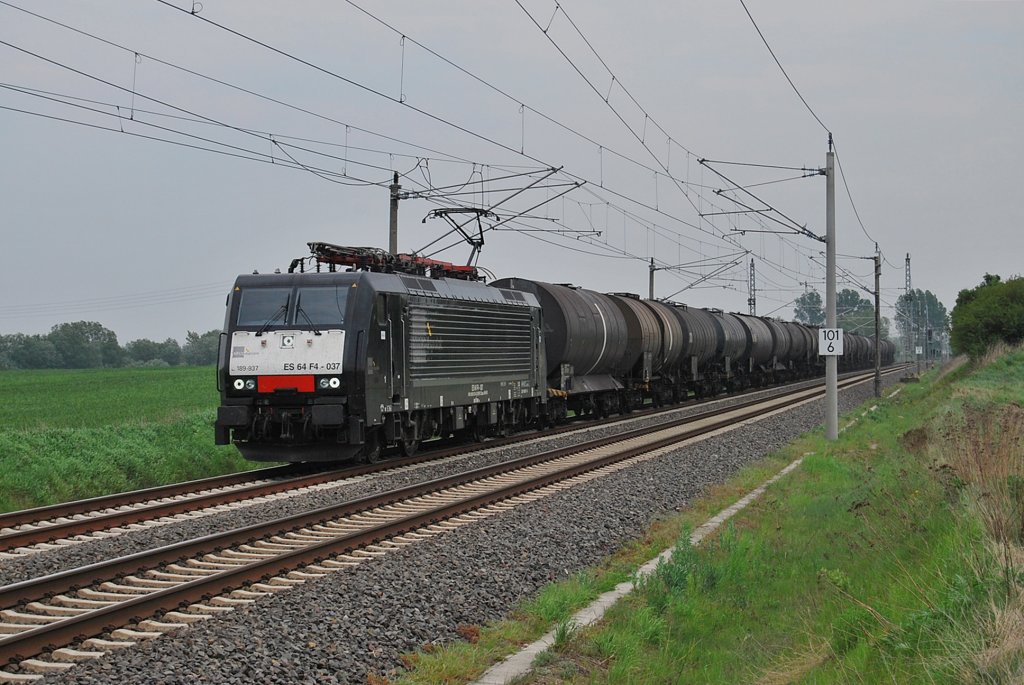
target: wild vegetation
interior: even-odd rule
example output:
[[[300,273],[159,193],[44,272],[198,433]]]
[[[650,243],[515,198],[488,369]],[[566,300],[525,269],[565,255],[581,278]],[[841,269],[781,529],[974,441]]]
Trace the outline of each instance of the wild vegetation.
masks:
[[[476,643],[461,642],[407,658],[412,668],[402,683],[462,683],[478,675],[487,664],[555,626],[559,627],[557,645],[537,658],[534,672],[521,683],[663,682],[750,683],[832,682],[969,683],[1019,682],[1024,674],[1024,390],[1024,349],[1018,349],[934,373],[888,400],[863,406],[852,426],[833,444],[811,434],[748,470],[682,514],[658,523],[648,536],[596,569],[551,587],[505,622],[466,630]],[[567,621],[573,613],[669,542],[679,542],[674,556],[596,626],[579,630]],[[721,533],[697,547],[689,545],[689,530],[791,460],[804,455],[801,467],[777,483]]]
[[[953,328],[951,343],[956,352],[967,354],[974,358],[984,355],[993,344],[1003,343],[1012,345],[1024,342],[1024,278],[1018,277],[1003,281],[999,275],[986,274],[981,284],[974,288],[961,290],[952,314]]]
[[[252,468],[252,464],[241,459],[234,447],[214,447],[212,425],[218,400],[213,367],[182,367],[170,368],[102,369],[76,371],[7,371],[2,375],[6,396],[19,398],[0,407],[0,512]]]
[[[0,336],[0,369],[80,369],[126,367],[162,367],[182,365],[208,365],[216,362],[220,331],[215,329],[202,334],[192,331],[187,332],[184,346],[172,337],[160,342],[140,338],[120,347],[115,333],[97,322],[79,321],[55,325],[46,335],[29,335],[18,333]]]

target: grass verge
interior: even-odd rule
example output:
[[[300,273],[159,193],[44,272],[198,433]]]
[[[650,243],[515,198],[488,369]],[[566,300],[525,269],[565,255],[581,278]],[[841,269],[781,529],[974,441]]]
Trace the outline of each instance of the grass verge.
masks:
[[[687,511],[657,524],[646,538],[621,551],[601,567],[549,588],[505,622],[473,630],[475,644],[460,642],[408,657],[412,670],[400,678],[400,683],[457,683],[472,680],[494,661],[557,625],[660,550],[679,541],[675,556],[595,626],[581,631],[566,630],[557,647],[541,656],[525,683],[788,682],[1008,682],[1020,679],[1024,662],[1024,550],[1024,352],[1018,349],[979,365],[931,375],[864,416],[834,444],[812,434],[743,472]],[[696,549],[688,545],[689,530],[806,452],[802,467],[774,485],[728,527]]]

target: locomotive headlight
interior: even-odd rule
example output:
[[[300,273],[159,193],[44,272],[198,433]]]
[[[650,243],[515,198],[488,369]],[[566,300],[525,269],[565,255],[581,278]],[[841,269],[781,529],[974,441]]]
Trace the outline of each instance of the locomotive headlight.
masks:
[[[244,379],[238,378],[233,383],[233,387],[237,390],[242,391],[245,387],[245,383]]]
[[[256,388],[256,381],[253,379],[249,379],[245,381],[245,389],[248,390],[255,390]]]
[[[340,388],[341,382],[339,378],[335,377],[322,377],[317,380],[317,385],[320,390],[335,390]]]

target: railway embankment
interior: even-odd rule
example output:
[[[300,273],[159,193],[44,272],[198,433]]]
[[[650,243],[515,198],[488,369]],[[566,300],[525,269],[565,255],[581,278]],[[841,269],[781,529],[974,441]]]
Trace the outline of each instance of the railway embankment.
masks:
[[[920,382],[887,389],[883,401],[868,400],[840,420],[845,429],[837,442],[828,444],[817,430],[747,467],[673,516],[663,518],[641,539],[622,548],[601,565],[550,586],[502,622],[461,626],[462,640],[404,657],[410,668],[401,683],[470,682],[492,663],[555,627],[554,645],[535,659],[533,671],[516,683],[609,682],[787,683],[792,682],[1012,682],[1024,675],[1024,404],[1024,348],[996,353],[973,365],[955,364],[929,372]],[[674,544],[672,556],[596,623],[580,628],[571,621],[572,614],[630,576],[639,565]],[[764,494],[697,545],[690,544],[690,532],[801,457],[800,466],[768,487]]]

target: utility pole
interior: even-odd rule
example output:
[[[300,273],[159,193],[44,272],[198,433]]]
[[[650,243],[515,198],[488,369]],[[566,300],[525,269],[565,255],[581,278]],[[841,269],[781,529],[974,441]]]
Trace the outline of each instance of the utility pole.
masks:
[[[755,263],[753,257],[750,262],[748,285],[748,302],[749,314],[752,316],[756,316],[756,291],[755,268]]]
[[[654,258],[652,256],[650,259],[649,272],[649,299],[654,301],[655,297],[655,288],[654,284],[655,276],[655,271],[656,271]]]
[[[836,329],[836,238],[835,215],[835,175],[832,137],[830,132],[828,150],[826,157],[826,286],[826,328]],[[837,379],[838,361],[836,355],[826,355],[825,359],[826,375],[826,439],[834,442],[838,437],[838,396]]]
[[[874,262],[874,271],[875,281],[874,285],[875,307],[875,332],[874,336],[875,352],[874,358],[875,364],[874,387],[874,393],[875,397],[881,397],[881,382],[880,333],[880,286],[881,264],[881,256],[876,242],[876,253],[873,258]]]
[[[915,346],[924,349],[925,347],[925,327],[921,325],[925,322],[925,304],[921,301],[925,299],[925,295],[923,292],[918,299],[918,345]],[[914,348],[913,355],[918,358],[918,375],[921,376],[921,354]]]
[[[930,337],[932,334],[929,309],[927,298],[922,298],[924,301],[925,325],[924,338],[924,346],[923,344],[925,358],[926,368],[930,368],[931,364],[930,343]]]
[[[399,184],[399,175],[395,171],[393,179],[393,184],[389,185],[390,195],[390,221],[389,244],[389,251],[391,255],[397,256],[398,252],[398,210],[401,187]]]
[[[906,302],[906,310],[904,313],[904,317],[906,325],[905,334],[906,339],[905,346],[906,360],[909,362],[912,358],[911,354],[913,351],[912,333],[914,329],[913,324],[913,299],[911,275],[911,261],[910,254],[907,252],[905,266],[905,293],[907,297]]]

